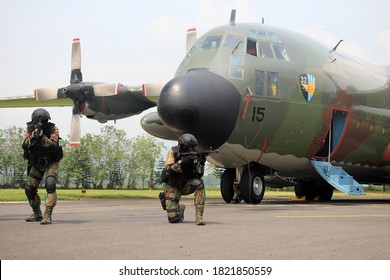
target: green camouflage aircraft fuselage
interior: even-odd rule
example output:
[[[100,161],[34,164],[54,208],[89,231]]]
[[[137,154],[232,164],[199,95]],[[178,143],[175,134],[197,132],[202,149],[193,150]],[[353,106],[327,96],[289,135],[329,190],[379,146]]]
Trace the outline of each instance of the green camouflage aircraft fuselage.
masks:
[[[216,115],[209,113],[208,120],[197,126],[192,118],[185,128],[183,122],[177,126],[169,120],[164,120],[164,113],[159,107],[164,105],[164,88],[161,94],[158,106],[159,114],[165,124],[177,134],[189,132],[197,136],[202,147],[207,148],[211,146],[219,149],[219,153],[210,155],[210,160],[220,166],[227,168],[239,168],[254,163],[276,171],[281,176],[300,178],[318,177],[310,163],[311,158],[327,158],[330,151],[330,160],[342,166],[355,177],[364,182],[380,182],[384,183],[389,181],[390,147],[390,124],[389,77],[384,71],[361,61],[354,60],[336,51],[332,52],[321,44],[299,34],[261,24],[230,24],[210,30],[200,38],[183,61],[176,73],[176,79],[198,72],[211,72],[225,78],[236,88],[239,95],[239,107],[230,109],[236,110],[234,125],[225,141],[212,141],[215,133],[219,135],[218,126],[224,126],[224,116],[230,115],[229,108],[219,108],[223,103],[224,93],[218,95],[220,101],[215,104],[207,104],[200,98],[194,98],[193,102],[206,107]],[[211,83],[198,90],[208,91],[204,95],[215,94],[211,88],[215,85]],[[329,132],[331,132],[331,145],[329,149]],[[205,81],[204,75],[198,80]]]

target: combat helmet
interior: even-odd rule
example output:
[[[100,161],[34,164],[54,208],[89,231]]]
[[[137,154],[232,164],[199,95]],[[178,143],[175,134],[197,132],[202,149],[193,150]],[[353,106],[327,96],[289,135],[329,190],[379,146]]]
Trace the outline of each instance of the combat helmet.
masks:
[[[178,144],[181,150],[187,150],[195,148],[197,145],[197,139],[191,134],[188,133],[181,135],[178,140]]]
[[[48,111],[42,108],[37,108],[39,109],[34,110],[31,116],[31,119],[33,122],[37,122],[46,123],[51,119],[50,115]]]

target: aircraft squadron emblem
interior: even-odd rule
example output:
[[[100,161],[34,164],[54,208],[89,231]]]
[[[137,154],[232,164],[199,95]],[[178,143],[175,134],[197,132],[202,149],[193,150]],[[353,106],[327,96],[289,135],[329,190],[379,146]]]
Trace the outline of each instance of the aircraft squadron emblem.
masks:
[[[315,89],[315,77],[310,74],[303,74],[299,77],[300,79],[301,91],[307,102],[310,102],[314,95]]]

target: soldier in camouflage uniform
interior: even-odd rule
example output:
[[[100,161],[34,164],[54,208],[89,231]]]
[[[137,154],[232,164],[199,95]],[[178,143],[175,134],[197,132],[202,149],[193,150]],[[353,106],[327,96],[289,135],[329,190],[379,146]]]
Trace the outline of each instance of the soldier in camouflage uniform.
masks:
[[[25,188],[25,192],[34,214],[25,219],[28,222],[40,221],[44,225],[52,223],[52,213],[57,201],[56,185],[58,174],[59,161],[61,160],[63,155],[62,148],[59,144],[59,131],[55,124],[49,122],[50,118],[49,112],[44,109],[40,108],[32,112],[31,122],[27,122],[27,131],[22,146],[24,153],[24,159],[28,160],[27,177],[27,182]],[[38,187],[43,178],[46,172],[45,185],[47,194],[46,203],[46,209],[43,217],[40,208],[41,201],[38,192]]]
[[[173,147],[169,152],[164,169],[162,173],[162,178],[166,185],[163,193],[161,193],[164,201],[163,206],[167,212],[168,221],[171,223],[176,223],[184,221],[184,215],[185,205],[179,203],[181,196],[194,193],[194,203],[196,212],[195,219],[196,217],[195,223],[198,225],[205,225],[203,218],[204,207],[205,203],[205,191],[203,181],[201,178],[203,176],[205,163],[205,156],[198,157],[200,156],[188,155],[182,158],[181,154],[194,150],[197,145],[197,140],[192,134],[183,134],[178,141],[178,146]]]

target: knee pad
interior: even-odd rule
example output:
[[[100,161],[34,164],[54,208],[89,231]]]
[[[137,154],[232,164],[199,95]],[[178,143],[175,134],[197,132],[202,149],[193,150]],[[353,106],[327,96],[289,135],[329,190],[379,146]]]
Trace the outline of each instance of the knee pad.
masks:
[[[202,179],[199,179],[195,178],[197,179],[192,179],[190,183],[191,189],[195,190],[199,190],[204,188],[204,184]]]
[[[55,192],[56,190],[56,178],[53,176],[47,176],[45,180],[45,187],[48,194],[51,194]]]
[[[32,188],[31,186],[27,185],[25,187],[25,193],[29,201],[30,200],[34,200],[36,196],[38,191],[37,188]]]

